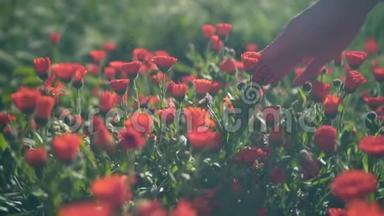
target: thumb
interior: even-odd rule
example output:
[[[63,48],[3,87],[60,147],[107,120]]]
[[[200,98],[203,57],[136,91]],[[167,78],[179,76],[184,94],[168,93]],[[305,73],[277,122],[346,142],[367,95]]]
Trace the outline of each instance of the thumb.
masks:
[[[306,68],[305,71],[296,78],[295,78],[292,85],[296,87],[302,85],[306,82],[314,79],[321,73],[321,69],[326,63],[327,62],[321,59],[313,59]]]

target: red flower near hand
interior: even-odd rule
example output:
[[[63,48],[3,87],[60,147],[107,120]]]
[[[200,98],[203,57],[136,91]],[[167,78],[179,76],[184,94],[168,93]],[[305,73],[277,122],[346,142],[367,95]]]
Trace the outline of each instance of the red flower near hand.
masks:
[[[170,56],[155,56],[152,58],[152,62],[161,70],[165,72],[169,70],[177,61],[177,58]]]
[[[359,149],[364,152],[370,155],[377,156],[383,156],[384,154],[384,136],[367,136],[363,138],[362,138],[359,143]]]
[[[209,38],[214,35],[215,35],[216,31],[216,30],[215,26],[214,26],[210,24],[205,24],[203,25],[202,25],[201,29],[202,33],[205,38]]]
[[[331,87],[332,86],[328,83],[318,82],[320,81],[316,81],[318,80],[312,82],[312,87],[311,94],[314,100],[318,102],[322,102],[325,98],[327,96],[328,92]]]
[[[358,87],[367,82],[367,79],[360,73],[358,71],[348,70],[346,73],[346,78],[344,86],[347,93],[353,93]]]
[[[362,51],[346,51],[344,54],[345,58],[347,61],[350,67],[355,70],[359,68],[362,63],[367,59],[367,53]]]
[[[61,34],[58,32],[52,32],[49,34],[49,38],[52,44],[54,44],[54,45],[59,43],[61,39]]]
[[[236,72],[237,68],[236,61],[233,59],[231,58],[227,58],[223,60],[220,64],[220,70],[226,73],[230,74],[234,74]]]
[[[198,210],[194,209],[191,203],[185,200],[180,200],[177,205],[172,211],[171,215],[174,216],[198,216],[197,211]]]
[[[218,35],[223,36],[228,36],[229,34],[232,30],[232,25],[228,23],[218,23],[217,25],[216,23],[216,28]]]
[[[36,148],[32,148],[27,150],[25,154],[25,158],[28,164],[33,167],[39,167],[43,166],[47,163],[48,159],[48,155],[47,150],[43,147],[38,147]]]
[[[121,65],[121,70],[123,74],[127,77],[131,79],[135,79],[136,78],[139,71],[142,65],[143,64],[139,61],[133,61],[131,62],[125,63]]]
[[[60,208],[58,212],[58,216],[112,216],[113,212],[111,208],[107,204],[98,202],[82,202],[78,203],[68,204],[61,207]]]
[[[205,130],[201,131],[194,131],[188,132],[187,137],[193,148],[197,149],[198,150],[205,149],[212,150],[216,150],[220,148],[221,142],[221,136],[219,132],[212,131],[208,130]]]
[[[328,94],[325,98],[323,102],[324,111],[325,115],[329,118],[335,118],[338,112],[338,108],[341,103],[341,99],[337,96]]]
[[[245,49],[247,52],[257,52],[258,50],[258,45],[255,43],[247,43]]]
[[[91,191],[93,195],[96,199],[106,203],[110,204],[111,207],[116,208],[120,208],[123,204],[132,199],[133,195],[130,188],[130,183],[128,177],[123,175],[110,175],[112,176],[107,176],[98,179],[91,183]]]
[[[39,96],[36,102],[35,109],[35,119],[38,124],[42,125],[46,124],[51,115],[55,104],[55,100],[53,97],[47,96]]]
[[[210,90],[212,86],[212,81],[205,79],[196,79],[192,81],[194,82],[193,83],[195,88],[196,94],[205,96]]]
[[[75,134],[70,134],[69,133],[65,134],[59,135],[53,138],[52,143],[53,150],[57,158],[65,162],[69,162],[74,160],[76,158],[80,151],[80,145],[82,141],[81,137],[79,135]]]
[[[319,148],[321,150],[325,152],[331,152],[335,151],[336,145],[337,133],[336,128],[333,127],[328,125],[324,125],[316,129],[314,137],[314,142]]]
[[[110,92],[106,91],[107,92],[102,92],[100,96],[99,97],[99,110],[104,113],[107,112],[115,106],[118,102],[118,97],[114,92]]]
[[[244,70],[249,73],[252,74],[256,68],[256,67],[260,61],[261,57],[261,54],[258,52],[246,52],[241,55],[241,58],[244,66]]]
[[[333,195],[339,198],[347,201],[359,198],[363,198],[371,193],[376,191],[377,181],[376,177],[372,174],[363,171],[357,170],[349,170],[341,173],[337,176],[335,178],[331,184],[331,191]]]
[[[377,40],[375,38],[371,37],[372,38],[368,38],[365,42],[364,47],[365,52],[366,52],[371,55],[376,54],[378,52],[379,48],[379,46]]]
[[[138,132],[138,131],[131,127],[128,127],[123,129],[119,132],[120,142],[121,147],[125,150],[134,150],[141,149],[145,146],[146,142],[145,138],[143,134]]]
[[[384,68],[380,67],[374,67],[372,70],[372,72],[375,78],[378,82],[380,82],[384,81]]]
[[[126,93],[128,86],[130,82],[130,80],[128,79],[115,79],[110,81],[110,86],[116,93],[120,95],[124,95]]]
[[[48,78],[48,74],[50,69],[51,63],[51,61],[49,57],[39,57],[34,59],[34,68],[37,74],[42,80],[46,80]]]
[[[38,97],[40,97],[40,91],[36,89],[31,89],[23,87],[22,86],[19,90],[11,95],[11,99],[15,106],[22,112],[26,114],[28,114],[32,113],[35,107],[36,102]]]
[[[107,53],[103,50],[93,50],[89,52],[89,56],[91,57],[94,62],[99,63],[103,61],[107,56]]]

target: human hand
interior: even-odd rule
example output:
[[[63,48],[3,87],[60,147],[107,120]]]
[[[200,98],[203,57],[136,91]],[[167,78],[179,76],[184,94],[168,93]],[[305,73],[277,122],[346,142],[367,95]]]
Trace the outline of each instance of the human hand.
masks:
[[[301,85],[308,81],[316,78],[324,65],[339,55],[351,42],[363,24],[367,15],[377,2],[377,0],[321,0],[316,3],[291,20],[282,33],[268,46],[261,52],[262,58],[260,65],[254,70],[254,79],[263,84],[267,84],[276,82],[280,80],[291,71],[300,63],[306,63],[307,66],[304,72],[293,81],[295,86]]]

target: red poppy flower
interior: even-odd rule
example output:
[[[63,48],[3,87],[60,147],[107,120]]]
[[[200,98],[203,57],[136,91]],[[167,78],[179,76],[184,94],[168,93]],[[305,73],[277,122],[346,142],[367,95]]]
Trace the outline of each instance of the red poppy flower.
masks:
[[[328,212],[328,216],[347,216],[347,214],[345,210],[344,209],[336,208],[330,208],[326,211]]]
[[[107,53],[103,50],[93,50],[89,52],[89,56],[91,57],[94,62],[99,63],[103,61],[107,56]]]
[[[167,87],[167,92],[172,96],[179,100],[183,100],[185,96],[187,91],[188,91],[188,87],[187,85],[182,83],[178,84],[173,82],[170,82]]]
[[[106,92],[102,92],[99,97],[99,109],[100,111],[105,113],[107,112],[115,106],[118,102],[118,95],[113,92],[112,92],[104,91]]]
[[[157,50],[152,54],[155,56],[170,56],[170,55],[167,51],[163,50]]]
[[[159,201],[155,200],[151,201],[147,200],[145,200],[138,203],[137,214],[137,216],[167,216],[168,214],[167,212]]]
[[[112,216],[113,212],[109,205],[103,203],[97,202],[82,202],[78,203],[68,204],[61,207],[58,211],[58,216]]]
[[[215,124],[213,120],[212,120],[208,111],[204,109],[197,107],[187,107],[185,108],[184,109],[184,115],[187,126],[188,131],[195,130],[203,130],[209,128],[214,128]]]
[[[220,70],[224,72],[229,74],[233,74],[235,73],[237,69],[235,60],[231,58],[227,58],[223,60],[220,64]]]
[[[331,184],[331,190],[332,194],[341,199],[346,200],[346,201],[364,197],[376,191],[377,181],[376,177],[372,174],[363,171],[357,170],[348,170],[344,171],[337,176],[335,178]]]
[[[244,66],[244,70],[249,73],[253,73],[256,68],[256,67],[260,61],[261,57],[261,54],[258,52],[246,52],[241,55],[241,58]]]
[[[96,199],[110,204],[114,208],[118,208],[128,201],[132,199],[133,195],[130,188],[129,184],[130,184],[128,177],[123,175],[110,175],[112,176],[107,176],[98,179],[91,183],[91,191],[93,195]]]
[[[158,110],[158,114],[161,121],[167,123],[165,124],[169,124],[173,122],[176,116],[176,109],[172,107],[168,107],[170,108],[166,108]]]
[[[76,70],[72,80],[72,85],[77,89],[81,88],[83,85],[84,80],[83,82],[84,77],[87,73],[87,70],[83,67],[81,67]]]
[[[113,153],[115,149],[114,141],[112,133],[103,125],[101,126],[99,126],[97,130],[94,132],[93,136],[93,140],[96,146],[97,146],[102,149],[111,153]]]
[[[117,46],[115,42],[111,41],[107,41],[105,42],[104,42],[102,46],[104,50],[110,52],[116,50]]]
[[[384,154],[384,136],[367,136],[363,138],[362,138],[359,143],[359,149],[366,153],[370,155],[377,156],[383,156]]]
[[[151,78],[153,82],[153,83],[158,84],[162,83],[162,82],[164,83],[167,78],[166,74],[160,71],[155,74],[151,76]]]
[[[148,113],[144,112],[135,112],[135,113],[131,115],[129,119],[127,119],[124,123],[125,127],[131,127],[143,134],[147,134],[152,132],[153,127],[154,123],[152,117]]]
[[[139,61],[149,61],[152,57],[152,56],[151,52],[146,49],[142,48],[137,48],[132,51],[133,59]]]
[[[172,211],[171,215],[174,216],[198,216],[196,209],[194,209],[191,203],[185,200],[180,200],[177,204],[177,205]]]
[[[6,127],[10,122],[15,120],[17,118],[11,114],[3,112],[0,112],[0,131],[4,129],[5,125]]]
[[[213,81],[212,80],[211,85],[209,92],[212,96],[213,95],[217,94],[220,90],[222,86],[223,85],[219,82],[217,81]]]
[[[384,68],[380,67],[374,67],[372,70],[374,76],[377,81],[380,82],[384,81]]]
[[[269,177],[272,183],[274,184],[278,184],[283,183],[286,179],[285,170],[283,168],[279,167],[274,167],[269,174]]]
[[[118,71],[120,74],[122,66],[127,63],[129,62],[121,61],[110,61],[108,65],[116,70],[116,74]]]
[[[219,36],[215,35],[214,35],[210,37],[210,41],[213,49],[218,52],[219,52],[224,45],[224,44],[221,40]]]
[[[251,164],[255,162],[255,160],[263,160],[267,159],[268,153],[265,149],[254,147],[250,148],[246,148],[239,151],[235,156],[234,160],[239,163],[242,163]]]
[[[232,25],[228,23],[218,23],[217,25],[216,23],[216,28],[218,35],[223,36],[228,36],[232,29]]]
[[[205,38],[209,38],[214,35],[215,35],[216,31],[216,30],[215,26],[214,26],[210,24],[205,24],[203,25],[202,25],[201,29],[202,33]]]
[[[366,83],[367,81],[367,79],[360,73],[358,71],[348,70],[346,73],[346,78],[344,86],[347,93],[352,93],[361,85]]]
[[[38,97],[40,97],[40,91],[36,89],[31,89],[23,87],[22,86],[19,90],[11,95],[11,99],[14,105],[22,112],[27,114],[32,113],[35,107],[36,102]]]
[[[121,147],[125,150],[132,150],[141,149],[145,146],[146,142],[144,135],[133,128],[132,127],[128,127],[123,129],[119,132],[120,142]]]
[[[85,69],[86,67],[86,71],[95,76],[98,76],[99,75],[99,71],[100,67],[98,64],[92,63],[88,63],[87,65],[86,63]]]
[[[333,118],[337,115],[338,111],[338,108],[341,103],[341,99],[337,96],[328,94],[325,98],[323,102],[324,111],[325,115],[329,118]]]
[[[38,124],[42,125],[46,124],[51,115],[55,104],[55,100],[53,97],[47,96],[39,96],[36,102],[35,109],[35,119]]]
[[[45,148],[43,147],[38,147],[36,148],[32,148],[27,150],[25,154],[25,158],[28,164],[33,167],[39,167],[43,166],[47,163],[48,159],[48,154]]]
[[[193,83],[195,88],[196,94],[201,95],[206,95],[210,90],[212,85],[212,81],[205,79],[196,79],[192,81],[194,82]]]
[[[139,71],[142,65],[143,64],[139,61],[133,61],[131,62],[125,63],[121,66],[121,70],[123,74],[127,77],[131,79],[135,79],[136,78]]]
[[[80,151],[80,145],[82,141],[82,139],[79,135],[75,134],[67,134],[69,133],[65,134],[59,135],[53,138],[52,143],[53,150],[57,158],[65,162],[69,162],[74,160],[76,158]]]
[[[378,203],[370,203],[366,201],[360,200],[355,200],[349,203],[348,203],[346,211],[346,216],[371,216],[382,216],[384,215],[384,211],[383,210]]]
[[[364,48],[365,52],[366,52],[371,55],[376,54],[378,52],[379,48],[378,42],[377,42],[376,38],[370,37],[372,38],[367,38],[366,42],[365,40]]]
[[[381,96],[377,97],[371,97],[365,96],[364,95],[363,100],[370,108],[374,110],[378,108],[380,106],[384,105],[384,97]]]
[[[314,143],[318,146],[320,150],[327,152],[331,152],[335,151],[336,145],[337,133],[336,128],[333,127],[329,125],[324,125],[316,129],[314,137]]]
[[[247,43],[245,49],[247,52],[257,52],[258,50],[258,45],[255,43]]]
[[[51,67],[51,71],[61,80],[65,82],[69,82],[75,74],[76,70],[84,66],[78,63],[59,63],[57,64],[53,64]]]
[[[116,71],[116,69],[112,67],[108,66],[104,68],[104,75],[106,79],[110,81],[111,80],[115,79]]]
[[[326,83],[320,82],[316,80],[312,82],[312,87],[311,94],[314,100],[318,102],[322,102],[325,98],[328,93],[328,92],[331,87],[332,86],[328,83]]]
[[[202,149],[215,150],[219,149],[221,144],[221,136],[219,132],[212,131],[208,130],[205,130],[201,131],[194,131],[188,132],[187,137],[193,148],[200,150]]]
[[[169,70],[177,61],[177,58],[170,56],[155,56],[152,58],[152,62],[161,70],[165,72]]]
[[[34,59],[34,67],[37,74],[42,80],[46,80],[48,77],[49,70],[50,68],[51,62],[49,57],[39,57]]]
[[[52,32],[49,34],[49,38],[52,44],[58,44],[60,42],[61,38],[61,34],[58,32]]]
[[[362,51],[346,51],[344,54],[345,58],[347,61],[350,67],[355,70],[359,68],[362,63],[367,59],[367,53]]]
[[[124,95],[126,93],[130,80],[128,79],[115,79],[110,81],[110,86],[116,93],[120,95]]]

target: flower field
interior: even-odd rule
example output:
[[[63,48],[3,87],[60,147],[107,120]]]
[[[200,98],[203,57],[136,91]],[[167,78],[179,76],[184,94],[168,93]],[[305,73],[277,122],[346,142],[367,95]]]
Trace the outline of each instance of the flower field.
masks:
[[[298,81],[306,66],[300,65],[282,81],[266,85],[267,74],[253,72],[264,67],[260,51],[256,43],[243,44],[244,49],[231,46],[230,39],[236,26],[227,22],[201,25],[199,39],[205,46],[201,50],[192,45],[186,48],[184,56],[177,56],[165,50],[152,50],[136,46],[123,55],[118,51],[121,44],[111,41],[105,41],[79,58],[67,61],[60,57],[60,44],[64,40],[60,32],[52,32],[46,37],[48,54],[36,57],[29,63],[30,67],[21,68],[12,75],[20,77],[29,76],[28,80],[21,78],[14,91],[7,92],[8,102],[0,112],[0,215],[117,216],[176,216],[277,215],[384,216],[384,101],[384,61],[383,48],[375,37],[366,37],[361,47],[343,51],[334,61],[323,67],[317,78],[306,82]]]

